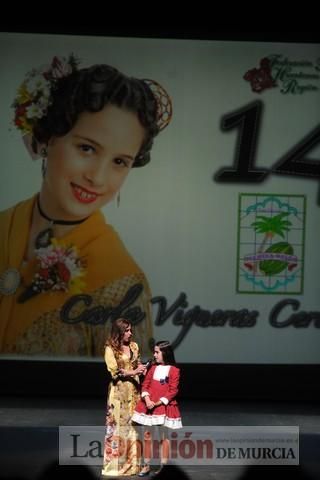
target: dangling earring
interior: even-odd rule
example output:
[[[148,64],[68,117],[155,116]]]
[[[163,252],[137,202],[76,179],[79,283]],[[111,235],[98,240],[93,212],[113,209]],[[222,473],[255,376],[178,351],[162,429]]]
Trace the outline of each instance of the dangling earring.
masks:
[[[42,165],[41,167],[42,177],[45,178],[47,167],[47,163],[46,158],[42,158]]]
[[[117,201],[116,199],[117,203],[117,207],[121,206],[120,205],[120,192],[119,190],[117,197]]]
[[[46,147],[42,147],[40,151],[40,154],[43,159],[46,158],[47,158],[48,152],[47,153],[47,149]]]
[[[45,177],[47,168],[47,157],[48,153],[46,148],[44,147],[42,147],[40,151],[40,152],[42,159],[42,168],[41,166],[42,175],[43,179]]]

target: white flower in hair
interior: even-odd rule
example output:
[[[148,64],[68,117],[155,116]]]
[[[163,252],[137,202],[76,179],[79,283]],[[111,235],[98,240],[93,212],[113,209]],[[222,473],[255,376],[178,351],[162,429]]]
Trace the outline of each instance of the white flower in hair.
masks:
[[[55,56],[49,66],[43,66],[37,69],[33,69],[27,73],[25,79],[18,89],[16,97],[12,105],[15,113],[14,119],[14,123],[17,128],[22,131],[23,135],[32,135],[35,124],[41,118],[46,115],[49,106],[51,102],[51,96],[52,92],[57,86],[58,80],[69,75],[76,70],[79,62],[72,53],[68,58]]]
[[[31,104],[26,110],[26,118],[29,119],[38,118],[38,119],[43,117],[45,111],[40,105],[36,104]]]
[[[50,97],[50,82],[42,75],[44,74],[39,75],[39,73],[35,71],[33,75],[28,78],[25,83],[25,86],[28,92],[33,96],[40,94],[46,97]]]

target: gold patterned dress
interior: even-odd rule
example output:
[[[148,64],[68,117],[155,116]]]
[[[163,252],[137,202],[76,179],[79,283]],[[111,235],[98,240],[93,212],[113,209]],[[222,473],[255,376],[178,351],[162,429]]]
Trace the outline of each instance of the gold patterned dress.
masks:
[[[137,343],[130,341],[130,358],[124,353],[115,353],[111,347],[107,346],[105,350],[105,361],[111,377],[108,389],[107,405],[106,426],[104,448],[104,455],[102,475],[107,476],[119,476],[121,467],[130,464],[130,468],[126,469],[125,475],[134,475],[138,473],[139,467],[139,462],[137,444],[137,434],[132,425],[131,418],[137,403],[140,398],[140,384],[138,375],[124,378],[118,375],[118,370],[122,368],[126,370],[132,370],[136,368],[140,359],[139,349]]]

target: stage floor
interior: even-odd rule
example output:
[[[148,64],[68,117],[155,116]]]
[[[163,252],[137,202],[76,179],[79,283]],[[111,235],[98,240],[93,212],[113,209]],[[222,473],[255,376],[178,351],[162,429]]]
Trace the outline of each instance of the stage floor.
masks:
[[[81,398],[17,398],[5,397],[0,400],[0,452],[1,478],[42,479],[70,477],[73,467],[53,467],[59,460],[59,426],[103,426],[105,417],[105,407],[103,399]],[[202,426],[206,428],[221,426],[299,426],[300,432],[299,444],[300,450],[300,462],[304,471],[314,478],[320,478],[320,406],[312,403],[281,403],[214,401],[180,401],[184,426]],[[166,478],[204,480],[237,480],[245,475],[247,467],[241,466],[210,466],[188,465],[184,466],[168,465],[157,478]],[[75,470],[76,478],[90,478],[95,479],[100,478],[100,466],[91,466],[87,476],[80,470]],[[258,470],[258,478],[263,478],[262,470]],[[258,469],[266,468],[258,465]],[[273,473],[269,471],[269,479]]]

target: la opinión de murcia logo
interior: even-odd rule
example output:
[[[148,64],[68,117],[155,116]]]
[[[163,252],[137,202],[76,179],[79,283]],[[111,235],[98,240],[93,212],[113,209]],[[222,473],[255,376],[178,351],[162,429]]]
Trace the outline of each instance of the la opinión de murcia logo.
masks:
[[[299,427],[295,426],[188,426],[178,431],[172,431],[168,433],[168,461],[181,465],[246,465],[250,464],[267,465],[288,464],[295,465],[299,464]],[[84,463],[90,465],[100,465],[106,448],[112,450],[107,452],[110,458],[116,458],[122,461],[126,456],[126,452],[134,450],[137,454],[138,459],[143,459],[145,451],[151,452],[151,463],[158,464],[161,457],[161,440],[158,430],[153,427],[149,427],[147,432],[140,427],[127,426],[118,428],[113,434],[112,444],[107,443],[108,433],[105,427],[73,426],[59,427],[59,464],[70,464]]]

